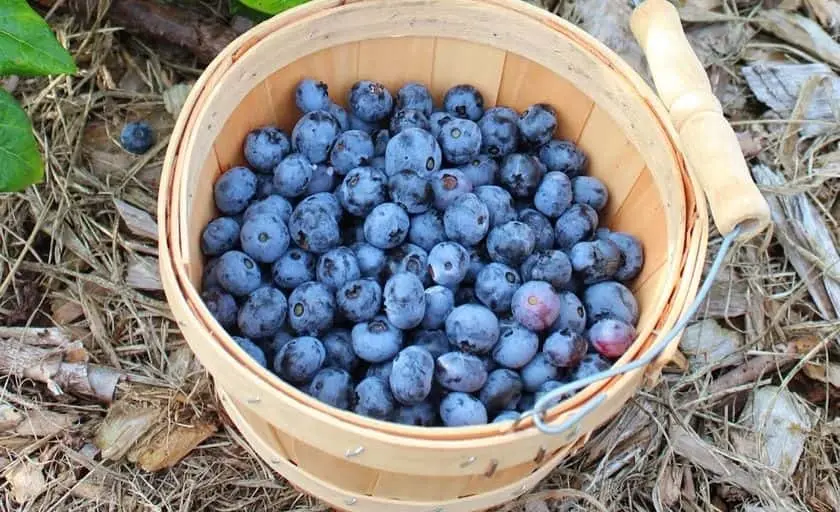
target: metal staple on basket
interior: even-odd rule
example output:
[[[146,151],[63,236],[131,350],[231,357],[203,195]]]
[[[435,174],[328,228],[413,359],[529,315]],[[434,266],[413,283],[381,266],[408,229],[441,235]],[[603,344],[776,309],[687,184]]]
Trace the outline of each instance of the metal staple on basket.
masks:
[[[557,435],[577,426],[584,417],[599,406],[606,399],[606,395],[602,393],[590,401],[569,418],[556,426],[551,426],[545,422],[545,416],[548,409],[561,400],[564,395],[581,389],[593,383],[630,372],[651,363],[670,343],[674,338],[680,334],[705,300],[724,261],[731,247],[742,231],[739,225],[724,237],[713,263],[702,285],[695,298],[680,320],[676,323],[670,331],[639,359],[622,366],[613,368],[563,385],[547,393],[538,399],[531,410],[523,412],[515,422],[514,427],[529,416],[533,416],[535,426],[545,434]]]

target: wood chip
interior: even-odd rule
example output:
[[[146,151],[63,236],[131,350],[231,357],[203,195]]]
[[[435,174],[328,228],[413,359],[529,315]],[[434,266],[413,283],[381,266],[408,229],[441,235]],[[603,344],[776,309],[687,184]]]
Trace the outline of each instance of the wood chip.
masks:
[[[718,277],[713,284],[706,299],[694,316],[694,320],[699,320],[705,318],[732,318],[742,316],[747,312],[749,307],[748,296],[748,287],[747,282],[739,278],[735,281],[734,274],[730,274],[731,278],[723,277]]]
[[[707,319],[688,326],[685,330],[680,343],[680,349],[687,355],[691,370],[710,367],[719,368],[735,365],[742,362],[744,358],[738,354],[744,343],[744,334],[723,327],[713,319]]]
[[[0,432],[6,432],[16,428],[19,423],[23,420],[23,414],[16,409],[13,405],[0,401]]]
[[[43,328],[35,327],[6,327],[0,326],[0,338],[7,338],[35,346],[42,346],[65,347],[71,343],[71,339],[66,331],[58,327]]]
[[[682,489],[684,470],[684,466],[669,461],[663,468],[657,480],[654,499],[658,501],[662,510],[672,510],[674,506],[679,500],[682,494]]]
[[[178,425],[162,428],[154,435],[135,445],[128,455],[128,459],[137,463],[143,470],[153,472],[168,468],[173,466],[205,440],[214,434],[218,427],[215,421],[204,421],[189,425]]]
[[[21,460],[20,462],[12,466],[4,475],[10,487],[12,499],[19,504],[23,504],[38,497],[47,487],[42,468],[38,465],[28,460]]]
[[[840,388],[840,364],[829,362],[824,363],[808,363],[803,367],[804,372],[809,378],[825,383],[829,383],[832,387]]]
[[[129,204],[119,199],[114,200],[118,212],[129,230],[136,235],[153,240],[157,240],[158,236],[158,227],[157,223],[152,216],[146,211]]]
[[[14,431],[16,435],[22,436],[39,437],[51,436],[62,432],[68,429],[79,420],[79,415],[71,413],[65,414],[55,412],[43,409],[34,409],[26,412],[22,420],[16,427]]]
[[[130,451],[134,444],[159,422],[166,422],[166,407],[161,404],[154,404],[147,407],[142,407],[127,400],[119,400],[111,406],[106,417],[100,425],[95,437],[94,442],[101,451],[102,460],[117,460],[123,457]]]
[[[599,40],[619,55],[645,79],[648,83],[652,83],[644,58],[642,50],[636,41],[630,29],[630,17],[632,9],[629,3],[624,0],[577,0],[575,4],[576,9],[581,18],[581,28]]]
[[[805,2],[811,9],[818,20],[824,27],[832,29],[840,27],[840,3],[836,0],[804,0]]]
[[[786,389],[775,386],[766,386],[755,391],[740,417],[739,424],[749,428],[754,437],[745,441],[732,438],[737,452],[749,456],[758,451],[760,461],[788,476],[793,474],[804,449],[806,439],[811,430],[811,420],[807,410],[791,392]]]
[[[840,309],[840,283],[837,276],[840,260],[833,238],[820,213],[809,197],[804,193],[789,195],[776,195],[766,191],[765,196],[770,207],[776,237],[784,249],[785,254],[800,277],[805,283],[814,302],[824,319],[832,320],[837,318],[837,313]],[[780,190],[787,183],[779,173],[762,164],[752,166],[752,174],[758,184],[766,188]]]
[[[72,322],[83,316],[84,312],[81,306],[78,302],[60,299],[51,301],[52,318],[59,325]]]
[[[135,289],[151,291],[159,291],[163,289],[159,271],[158,261],[156,258],[135,256],[131,260],[126,271],[125,278],[126,285]]]
[[[805,50],[820,58],[824,61],[836,67],[840,67],[840,45],[831,38],[822,28],[819,24],[809,18],[795,13],[777,9],[763,11],[755,19],[761,28],[784,40]]]

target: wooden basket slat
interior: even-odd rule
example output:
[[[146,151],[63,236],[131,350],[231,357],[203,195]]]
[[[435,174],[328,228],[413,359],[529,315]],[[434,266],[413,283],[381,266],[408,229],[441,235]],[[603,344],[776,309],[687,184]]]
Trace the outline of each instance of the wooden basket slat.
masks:
[[[503,50],[484,45],[461,40],[446,38],[438,38],[435,48],[433,69],[431,80],[431,91],[437,104],[441,104],[444,94],[449,88],[466,82],[465,77],[469,77],[469,84],[477,88],[482,95],[486,106],[495,105],[507,53]]]
[[[414,475],[392,472],[382,472],[371,495],[385,498],[424,501],[449,500],[464,494],[471,480],[471,476],[450,477],[430,476],[419,479]]]
[[[420,38],[391,38],[360,41],[358,79],[376,80],[386,85],[391,93],[395,95],[398,89],[407,82],[416,81],[427,84],[431,83],[435,60],[436,38],[428,37]],[[345,98],[342,98],[341,104],[346,104]],[[406,62],[411,62],[407,67]]]
[[[308,473],[315,474],[341,488],[357,494],[371,494],[374,489],[382,471],[361,466],[350,459],[335,457],[326,453],[311,445],[302,442],[298,440],[295,444],[295,452],[296,456],[294,460],[297,466]]]

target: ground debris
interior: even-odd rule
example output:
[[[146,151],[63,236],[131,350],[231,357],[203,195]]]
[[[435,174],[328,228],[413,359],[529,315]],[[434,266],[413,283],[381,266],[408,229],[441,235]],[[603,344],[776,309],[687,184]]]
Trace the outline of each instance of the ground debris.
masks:
[[[45,491],[47,486],[42,467],[40,465],[28,460],[20,460],[4,473],[4,477],[10,486],[12,499],[19,504],[24,504],[38,497]]]
[[[709,318],[688,326],[684,331],[680,344],[680,348],[687,356],[692,369],[698,369],[706,367],[718,368],[737,364],[744,359],[738,354],[744,343],[743,335],[733,330],[720,326],[717,321]]]
[[[840,45],[829,36],[815,21],[799,14],[778,9],[764,10],[756,19],[757,22],[762,29],[809,52],[827,63],[840,68]]]
[[[144,210],[131,205],[124,201],[119,199],[114,200],[118,212],[129,230],[136,235],[153,240],[157,240],[158,234],[158,227],[157,223],[151,215]]]
[[[158,260],[156,258],[137,256],[131,257],[125,275],[125,282],[127,286],[140,290],[149,291],[158,291],[163,290],[159,270]]]

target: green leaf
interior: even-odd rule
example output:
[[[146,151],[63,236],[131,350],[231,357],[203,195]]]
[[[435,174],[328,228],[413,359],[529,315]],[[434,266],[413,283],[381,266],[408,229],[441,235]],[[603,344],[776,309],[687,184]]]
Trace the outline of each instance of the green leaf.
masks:
[[[77,70],[71,56],[58,42],[46,22],[23,0],[0,0],[0,75],[14,74],[32,76],[67,73],[73,73]]]
[[[0,192],[14,192],[19,191],[34,183],[40,182],[43,177],[43,165],[38,145],[33,133],[31,124],[27,115],[12,96],[0,87]]]
[[[243,5],[260,12],[273,15],[299,5],[307,2],[309,0],[239,0]]]

